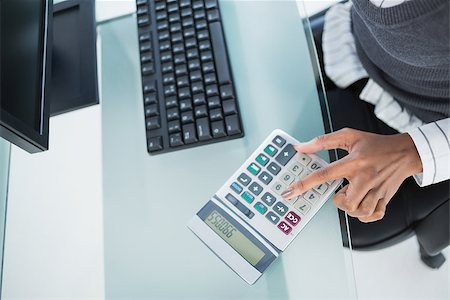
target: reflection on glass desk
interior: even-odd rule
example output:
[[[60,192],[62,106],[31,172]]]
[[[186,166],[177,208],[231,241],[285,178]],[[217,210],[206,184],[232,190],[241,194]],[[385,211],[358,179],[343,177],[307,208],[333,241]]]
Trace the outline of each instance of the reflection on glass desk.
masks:
[[[136,27],[136,17],[132,15],[99,24],[102,126],[105,276],[106,298],[189,299],[307,299],[315,298],[348,299],[356,298],[350,253],[342,244],[341,231],[337,210],[330,200],[287,249],[270,267],[254,286],[249,286],[225,265],[186,228],[187,222],[224,182],[245,160],[273,129],[280,128],[302,141],[324,133],[324,124],[312,65],[317,63],[316,58],[311,60],[305,28],[295,1],[221,1],[221,10],[230,58],[246,134],[244,138],[175,152],[153,157],[147,154],[140,76],[138,45]]]

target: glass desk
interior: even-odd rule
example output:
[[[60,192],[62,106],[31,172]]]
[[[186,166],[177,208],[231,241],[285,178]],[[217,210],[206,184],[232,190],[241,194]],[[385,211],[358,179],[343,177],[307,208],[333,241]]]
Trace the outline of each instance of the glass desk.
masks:
[[[99,23],[99,65],[102,120],[105,282],[105,298],[191,299],[355,299],[356,295],[350,251],[342,246],[341,229],[337,210],[330,200],[290,246],[272,265],[254,286],[249,286],[212,253],[186,226],[187,222],[273,129],[280,128],[301,140],[306,140],[325,132],[314,69],[317,65],[316,57],[311,55],[308,23],[304,23],[295,1],[221,1],[221,12],[246,136],[241,139],[150,157],[146,150],[143,106],[135,15],[130,15]]]

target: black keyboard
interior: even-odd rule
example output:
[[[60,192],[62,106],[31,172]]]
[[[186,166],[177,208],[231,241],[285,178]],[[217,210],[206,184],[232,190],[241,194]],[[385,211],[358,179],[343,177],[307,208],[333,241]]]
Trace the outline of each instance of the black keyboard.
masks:
[[[242,137],[243,130],[224,37],[219,8],[218,0],[136,0],[137,8],[137,19],[141,66],[147,146],[149,154],[157,154]]]

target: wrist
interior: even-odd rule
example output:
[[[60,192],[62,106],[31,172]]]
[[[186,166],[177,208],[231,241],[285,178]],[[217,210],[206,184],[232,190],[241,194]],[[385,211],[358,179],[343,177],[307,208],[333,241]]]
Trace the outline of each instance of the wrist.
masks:
[[[407,133],[401,133],[403,134],[399,134],[400,140],[401,150],[407,159],[408,168],[410,172],[409,176],[410,175],[414,175],[423,172],[423,168],[421,159],[414,142],[410,135]]]

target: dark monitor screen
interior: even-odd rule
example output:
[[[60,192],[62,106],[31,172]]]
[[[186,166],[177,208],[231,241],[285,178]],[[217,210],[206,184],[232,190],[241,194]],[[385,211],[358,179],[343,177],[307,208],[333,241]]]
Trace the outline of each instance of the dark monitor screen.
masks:
[[[36,147],[43,149],[47,148],[48,115],[46,113],[47,105],[45,101],[46,87],[46,73],[49,61],[47,61],[47,38],[49,6],[47,0],[0,0],[0,80],[1,84],[0,91],[0,121],[2,125]]]

